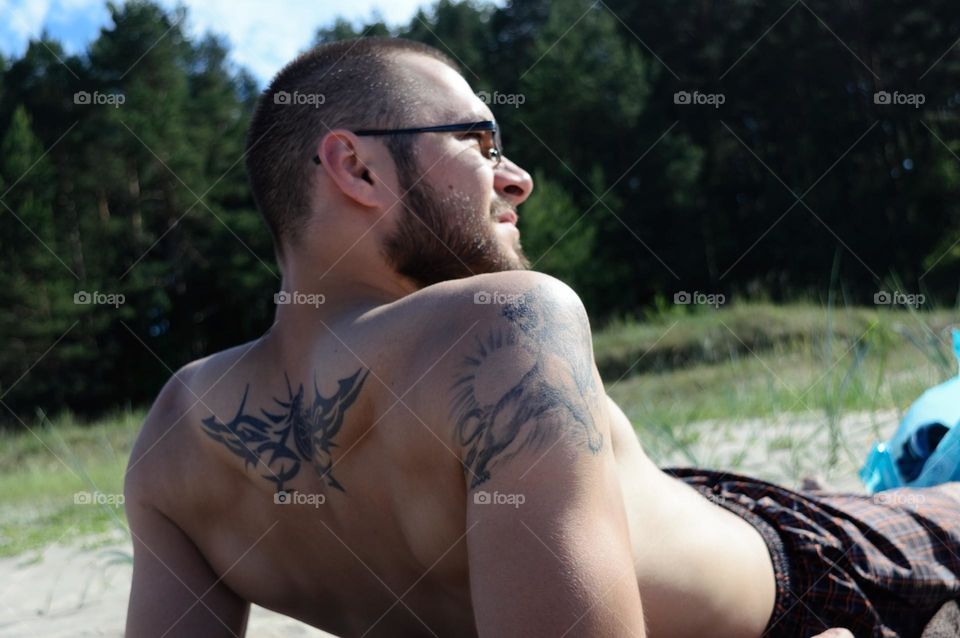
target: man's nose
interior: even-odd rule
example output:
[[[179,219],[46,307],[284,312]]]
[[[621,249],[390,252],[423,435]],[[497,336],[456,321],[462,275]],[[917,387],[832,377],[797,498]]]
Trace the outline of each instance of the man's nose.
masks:
[[[510,160],[505,157],[495,171],[495,178],[494,185],[496,192],[516,206],[525,201],[532,192],[534,185],[532,178],[528,173]]]

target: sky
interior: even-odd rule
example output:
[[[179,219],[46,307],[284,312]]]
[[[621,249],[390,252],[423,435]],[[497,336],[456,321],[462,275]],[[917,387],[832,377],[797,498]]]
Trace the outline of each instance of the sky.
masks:
[[[355,23],[366,22],[377,12],[389,26],[408,23],[419,7],[433,4],[428,0],[251,0],[157,0],[160,5],[171,10],[180,3],[189,8],[185,31],[192,36],[199,36],[210,30],[226,38],[230,45],[232,62],[247,68],[264,84],[287,62],[311,43],[317,28],[331,25],[339,15]],[[105,0],[0,0],[0,50],[6,57],[17,57],[25,51],[28,41],[40,35],[45,28],[53,39],[59,40],[69,54],[80,54],[110,20]],[[494,4],[502,6],[506,0],[495,0]]]

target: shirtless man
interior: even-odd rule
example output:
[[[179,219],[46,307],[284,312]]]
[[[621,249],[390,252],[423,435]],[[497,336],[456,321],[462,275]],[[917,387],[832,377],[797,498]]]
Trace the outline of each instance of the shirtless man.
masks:
[[[252,602],[341,636],[650,636],[734,638],[811,635],[848,620],[825,605],[819,626],[788,595],[801,582],[785,567],[778,534],[755,515],[728,475],[676,477],[657,468],[646,456],[627,417],[606,395],[594,362],[588,318],[575,291],[552,277],[530,271],[519,241],[516,210],[534,188],[529,175],[503,156],[492,114],[443,54],[403,40],[368,39],[326,45],[307,52],[279,73],[261,99],[250,129],[247,162],[254,193],[273,235],[283,277],[274,325],[260,339],[185,365],[160,391],[132,453],[126,480],[126,509],[135,545],[127,636],[241,636]]]

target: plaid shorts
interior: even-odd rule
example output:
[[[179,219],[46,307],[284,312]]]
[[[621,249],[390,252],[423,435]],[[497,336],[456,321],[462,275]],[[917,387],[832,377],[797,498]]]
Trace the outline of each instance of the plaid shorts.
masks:
[[[776,576],[777,595],[773,613],[764,634],[765,638],[809,638],[831,627],[846,627],[858,638],[919,638],[925,625],[945,602],[960,599],[960,503],[937,487],[892,489],[872,496],[814,491],[797,492],[760,480],[733,474],[706,470],[673,468],[663,470],[699,490],[711,501],[739,515],[759,530],[769,548]]]

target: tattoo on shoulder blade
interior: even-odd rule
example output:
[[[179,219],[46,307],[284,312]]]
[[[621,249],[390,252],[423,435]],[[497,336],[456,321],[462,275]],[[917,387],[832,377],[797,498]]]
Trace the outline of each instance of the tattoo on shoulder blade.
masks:
[[[452,412],[459,441],[466,449],[464,464],[471,490],[487,481],[494,466],[525,449],[538,449],[556,436],[573,436],[595,455],[602,449],[603,436],[598,430],[590,407],[597,404],[599,391],[594,377],[588,325],[585,316],[575,316],[571,310],[543,300],[549,298],[533,291],[505,305],[502,311],[503,325],[491,330],[484,338],[477,337],[473,353],[462,360],[461,373],[452,386],[453,398]],[[498,363],[508,360],[515,361],[522,352],[521,360],[534,362],[519,379],[501,379],[497,377]],[[554,427],[544,426],[541,420],[548,413],[564,422],[561,433]],[[480,395],[480,381],[487,394]]]
[[[250,385],[246,387],[235,416],[224,424],[214,414],[202,420],[203,431],[210,437],[226,446],[230,451],[244,460],[245,467],[263,465],[266,470],[262,477],[274,483],[277,491],[286,490],[286,484],[298,474],[302,462],[311,463],[320,477],[331,487],[345,492],[344,488],[333,476],[332,448],[338,447],[334,440],[342,426],[345,412],[355,401],[370,371],[362,368],[352,375],[339,380],[337,390],[330,398],[322,396],[314,380],[314,395],[308,406],[303,383],[294,391],[286,374],[287,399],[273,398],[276,406],[272,411],[260,408],[260,416],[245,411]]]

